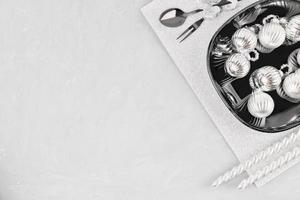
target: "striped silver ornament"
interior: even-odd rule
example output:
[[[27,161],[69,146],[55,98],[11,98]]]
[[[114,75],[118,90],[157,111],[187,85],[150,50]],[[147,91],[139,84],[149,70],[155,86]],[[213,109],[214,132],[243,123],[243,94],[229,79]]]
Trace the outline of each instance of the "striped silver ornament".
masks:
[[[277,94],[282,98],[290,102],[295,103],[299,103],[300,101],[300,99],[297,100],[297,99],[292,98],[287,95],[283,88],[283,84],[284,80],[276,90]]]
[[[270,91],[274,90],[279,86],[282,81],[282,72],[274,67],[270,66],[267,66],[263,67],[254,71],[250,77],[250,78],[249,82],[252,89],[259,89],[263,91]]]
[[[300,41],[300,15],[295,15],[297,16],[292,17],[287,24],[285,29],[286,31],[286,35],[287,39],[295,43]]]
[[[283,83],[283,89],[287,96],[291,97],[289,98],[300,100],[300,70],[295,71],[297,72],[291,74],[286,77]]]
[[[264,54],[268,53],[270,53],[275,50],[272,48],[267,48],[265,47],[258,41],[256,48],[258,52],[259,51],[261,53],[266,53]]]
[[[247,53],[252,51],[256,48],[257,44],[257,35],[252,31],[246,28],[242,28],[238,30],[237,30],[232,37],[232,43],[238,52],[243,53]]]
[[[240,53],[235,53],[228,58],[225,63],[225,70],[230,76],[238,78],[242,78],[246,76],[249,72],[251,67],[250,61],[246,58],[246,56]]]
[[[267,48],[262,45],[259,40],[258,40],[256,48],[257,51],[261,53],[270,53],[275,49],[271,48]],[[258,35],[258,34],[261,30],[263,26],[259,24],[256,24],[248,28],[251,30],[256,34]]]
[[[270,95],[266,93],[259,90],[257,90],[252,93],[248,101],[247,106],[249,113],[253,116],[257,118],[265,118],[271,115],[274,109],[275,105],[274,101]]]
[[[294,71],[300,68],[300,65],[298,59],[299,54],[300,50],[300,49],[297,49],[293,51],[288,58],[288,66],[292,68],[293,72]]]
[[[298,48],[297,57],[297,64],[300,65],[300,52]]]
[[[261,29],[258,35],[259,40],[260,44],[266,48],[270,49],[274,49],[279,47],[284,43],[286,38],[286,34],[285,29],[278,23],[272,22],[264,25]]]

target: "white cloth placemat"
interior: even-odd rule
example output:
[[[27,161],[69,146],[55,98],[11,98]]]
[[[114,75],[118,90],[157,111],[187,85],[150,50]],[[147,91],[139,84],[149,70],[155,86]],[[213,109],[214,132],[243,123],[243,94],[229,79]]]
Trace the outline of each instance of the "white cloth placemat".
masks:
[[[205,21],[199,29],[190,37],[182,43],[177,42],[176,39],[185,29],[197,20],[200,19],[201,13],[193,16],[189,17],[184,25],[178,28],[168,28],[163,26],[159,21],[159,16],[165,9],[177,7],[187,11],[193,10],[196,8],[204,8],[199,0],[155,0],[142,8],[142,12],[163,44],[176,65],[188,82],[211,117],[238,159],[242,161],[278,140],[294,130],[290,130],[285,132],[273,134],[263,133],[252,130],[244,125],[234,117],[226,106],[225,106],[215,90],[209,76],[206,63],[207,54],[207,50],[211,39],[217,30],[229,19],[235,14],[246,7],[257,1],[250,0],[239,2],[238,6],[235,10],[222,12],[216,19]],[[298,159],[255,184],[260,187],[271,180],[290,167],[300,161]],[[220,166],[220,172],[227,170]],[[254,168],[247,173],[253,173]],[[212,173],[212,177],[217,175]]]

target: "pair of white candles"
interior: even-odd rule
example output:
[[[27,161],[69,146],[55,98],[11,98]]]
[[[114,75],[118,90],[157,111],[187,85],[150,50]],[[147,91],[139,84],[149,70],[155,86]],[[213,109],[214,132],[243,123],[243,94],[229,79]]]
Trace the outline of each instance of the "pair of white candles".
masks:
[[[281,152],[281,151],[290,147],[297,142],[300,138],[300,129],[297,133],[293,133],[282,140],[274,144],[253,156],[249,159],[228,171],[214,181],[213,186],[216,187],[231,180],[257,164],[262,161],[265,160],[271,156]],[[238,187],[240,189],[244,189],[253,184],[257,181],[270,174],[276,170],[283,167],[300,156],[300,148],[296,146],[290,151],[276,160],[272,162],[248,177],[248,178],[242,181]]]

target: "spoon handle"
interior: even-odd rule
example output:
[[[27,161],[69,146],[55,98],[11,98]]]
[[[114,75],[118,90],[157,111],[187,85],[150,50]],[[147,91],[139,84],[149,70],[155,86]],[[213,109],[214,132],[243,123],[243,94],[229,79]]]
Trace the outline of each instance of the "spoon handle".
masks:
[[[189,12],[183,14],[184,17],[188,17],[189,16],[203,11],[203,9],[196,9],[196,10]]]

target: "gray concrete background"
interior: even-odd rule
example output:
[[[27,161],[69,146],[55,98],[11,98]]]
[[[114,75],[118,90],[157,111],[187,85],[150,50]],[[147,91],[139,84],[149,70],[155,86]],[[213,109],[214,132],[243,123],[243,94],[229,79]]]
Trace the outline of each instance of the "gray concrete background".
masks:
[[[44,199],[75,200],[79,199],[106,200],[194,200],[203,199],[210,200],[233,199],[268,199],[279,200],[299,197],[300,166],[294,167],[272,182],[258,190],[254,187],[242,192],[234,188],[240,179],[220,189],[209,188],[211,181],[225,169],[237,163],[237,161],[203,108],[169,57],[140,12],[140,8],[150,0],[69,0],[57,1],[19,0],[21,1],[2,1],[0,7],[0,198],[4,200],[39,200]]]

